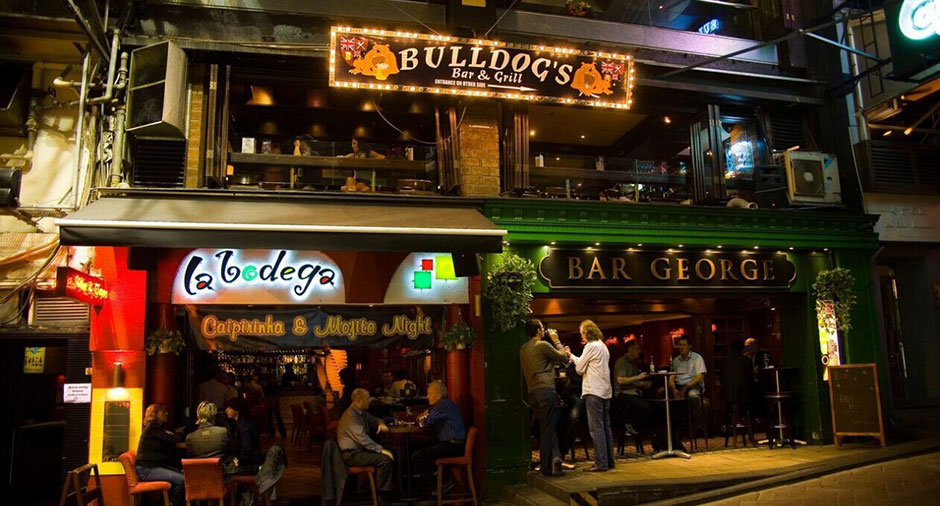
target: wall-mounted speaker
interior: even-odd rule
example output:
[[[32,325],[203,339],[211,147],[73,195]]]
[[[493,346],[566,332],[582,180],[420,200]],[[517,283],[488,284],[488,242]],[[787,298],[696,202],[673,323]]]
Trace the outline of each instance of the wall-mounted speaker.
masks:
[[[133,50],[131,56],[128,96],[127,131],[138,137],[185,139],[186,97],[188,60],[184,51],[170,41],[167,41]]]

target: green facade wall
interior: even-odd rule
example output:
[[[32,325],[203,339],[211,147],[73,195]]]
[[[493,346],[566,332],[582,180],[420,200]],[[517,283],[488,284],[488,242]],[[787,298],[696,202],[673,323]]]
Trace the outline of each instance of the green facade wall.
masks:
[[[754,249],[784,252],[797,269],[797,278],[791,287],[768,292],[788,295],[780,298],[785,318],[781,318],[784,362],[798,366],[797,387],[802,394],[797,400],[795,426],[798,433],[816,443],[832,440],[827,383],[823,381],[815,314],[815,301],[811,286],[820,271],[841,265],[855,273],[858,301],[853,314],[853,329],[841,337],[844,363],[876,362],[883,371],[884,361],[878,329],[872,257],[877,247],[877,235],[872,232],[874,217],[843,212],[815,212],[791,210],[748,210],[678,206],[643,205],[576,201],[541,201],[522,199],[488,200],[484,214],[508,233],[503,254],[512,253],[531,259],[536,265],[549,247],[628,248],[643,244],[643,248],[683,246],[686,250],[722,247],[728,250]],[[503,484],[522,483],[530,462],[529,416],[517,351],[526,338],[521,327],[509,332],[494,331],[489,321],[489,308],[484,298],[486,377],[486,428],[488,495],[493,496]],[[586,293],[582,290],[552,290],[539,278],[536,293]],[[620,289],[587,293],[646,293],[662,295],[662,290]],[[690,289],[682,293],[710,295],[727,294],[729,290]],[[483,265],[482,277],[498,261],[501,255],[488,255]],[[887,375],[881,374],[883,396],[891,390],[884,387]],[[890,399],[885,399],[885,413],[890,413]]]

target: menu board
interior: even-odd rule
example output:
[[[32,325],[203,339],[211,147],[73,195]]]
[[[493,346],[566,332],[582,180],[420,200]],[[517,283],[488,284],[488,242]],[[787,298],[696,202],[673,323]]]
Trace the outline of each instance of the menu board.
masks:
[[[131,401],[107,401],[104,405],[104,422],[102,444],[102,462],[118,462],[120,455],[129,449],[130,425],[130,415]]]
[[[871,436],[879,439],[882,447],[886,446],[876,364],[852,364],[848,365],[829,366],[829,384],[833,429],[835,444],[838,449],[844,436]]]

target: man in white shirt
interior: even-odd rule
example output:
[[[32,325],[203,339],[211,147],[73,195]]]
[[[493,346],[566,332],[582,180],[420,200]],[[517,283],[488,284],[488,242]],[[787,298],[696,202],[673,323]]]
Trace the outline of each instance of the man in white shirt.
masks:
[[[680,354],[673,359],[670,371],[680,373],[669,378],[670,388],[676,398],[690,398],[690,400],[699,400],[704,392],[704,376],[707,372],[704,360],[700,354],[692,351],[688,337],[682,336],[677,338],[677,343]]]
[[[586,343],[581,356],[569,356],[575,365],[576,371],[583,376],[582,389],[582,397],[585,401],[589,430],[594,443],[595,453],[594,465],[585,471],[592,472],[603,472],[615,467],[613,445],[613,439],[610,418],[610,400],[612,396],[609,363],[609,351],[603,341],[603,335],[595,323],[590,320],[584,320],[580,326],[582,342]]]

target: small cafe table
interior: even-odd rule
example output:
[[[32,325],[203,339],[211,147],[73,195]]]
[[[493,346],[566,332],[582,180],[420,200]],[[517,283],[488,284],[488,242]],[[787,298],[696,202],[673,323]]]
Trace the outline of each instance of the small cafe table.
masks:
[[[794,367],[769,366],[763,369],[764,372],[773,372],[775,390],[766,397],[777,404],[777,420],[776,427],[779,432],[779,438],[774,442],[781,446],[788,444],[795,447],[795,445],[807,445],[805,441],[792,438],[792,426],[791,429],[791,438],[784,438],[784,428],[788,426],[784,424],[783,413],[783,401],[791,397],[790,393],[782,391],[781,387],[780,374],[782,370],[783,372],[798,370],[798,368]],[[770,434],[768,434],[768,438],[758,441],[758,444],[765,444],[770,442]],[[772,427],[767,430],[774,430]]]
[[[411,504],[421,499],[415,496],[413,489],[413,475],[411,467],[411,436],[415,434],[431,434],[431,428],[415,424],[398,424],[396,425],[388,425],[388,430],[386,434],[395,437],[401,436],[402,440],[402,454],[399,455],[401,470],[404,475],[403,486],[403,494],[402,501]]]
[[[685,401],[685,399],[670,398],[669,377],[680,375],[676,372],[659,372],[649,374],[648,378],[663,378],[665,399],[656,399],[665,403],[667,440],[667,449],[654,454],[651,458],[656,459],[668,457],[681,457],[686,459],[690,459],[691,455],[683,451],[674,449],[673,444],[670,404],[677,401]]]

